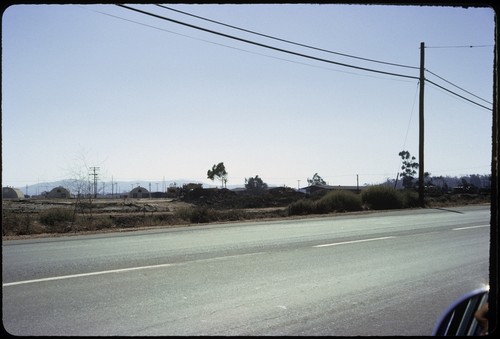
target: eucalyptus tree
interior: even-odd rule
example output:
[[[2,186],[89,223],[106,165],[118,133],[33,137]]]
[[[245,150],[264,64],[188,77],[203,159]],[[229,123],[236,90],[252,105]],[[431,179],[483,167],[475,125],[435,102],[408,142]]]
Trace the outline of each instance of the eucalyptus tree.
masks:
[[[222,187],[225,187],[227,183],[227,178],[228,174],[226,170],[223,162],[218,163],[220,164],[215,165],[215,163],[210,171],[210,168],[207,172],[207,178],[212,180],[213,182],[216,178],[221,181],[222,185]]]

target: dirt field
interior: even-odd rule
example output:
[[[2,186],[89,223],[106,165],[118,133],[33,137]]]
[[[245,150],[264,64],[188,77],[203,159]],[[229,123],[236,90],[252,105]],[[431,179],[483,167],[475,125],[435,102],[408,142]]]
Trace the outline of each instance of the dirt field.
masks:
[[[91,204],[94,213],[103,214],[128,213],[148,211],[161,212],[173,212],[180,208],[193,206],[192,204],[173,199],[92,199]],[[28,199],[24,200],[2,200],[2,210],[5,212],[30,213],[39,213],[48,209],[55,208],[74,208],[76,203],[75,199]],[[90,204],[88,198],[80,202],[87,210]]]

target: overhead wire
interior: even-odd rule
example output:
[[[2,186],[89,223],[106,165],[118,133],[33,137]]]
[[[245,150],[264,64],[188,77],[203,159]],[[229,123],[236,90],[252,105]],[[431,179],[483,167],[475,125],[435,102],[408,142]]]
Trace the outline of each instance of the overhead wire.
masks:
[[[333,51],[304,44],[295,42],[265,34],[260,33],[250,30],[227,24],[217,21],[196,15],[183,11],[165,6],[164,5],[156,4],[156,6],[169,10],[193,17],[210,22],[215,23],[220,25],[238,30],[256,35],[283,42],[290,44],[315,50],[328,53],[342,56],[356,59],[366,61],[388,65],[402,67],[406,68],[419,69],[418,67],[387,62],[366,58],[351,55]]]
[[[406,144],[409,132],[413,114],[417,97],[419,87],[419,83],[417,83],[417,86],[415,91],[414,98],[411,110],[406,133],[402,149],[404,149],[406,148]]]
[[[93,9],[88,9],[85,7],[81,7],[81,8],[114,18],[146,27],[165,32],[181,36],[187,38],[196,40],[224,47],[249,53],[281,60],[309,66],[314,67],[321,67],[318,66],[290,60],[260,53],[255,52],[219,43],[204,39],[191,36],[162,28],[137,21],[125,18],[97,10]]]
[[[425,71],[435,76],[441,80],[463,91],[474,97],[483,101],[491,105],[492,105],[492,103],[462,88],[458,86],[443,78],[427,69],[425,69]]]
[[[426,48],[438,49],[441,48],[477,48],[490,47],[494,47],[494,45],[463,45],[461,46],[426,46]]]
[[[245,32],[294,45],[319,51],[333,54],[356,59],[360,60],[373,62],[387,65],[396,66],[415,69],[419,69],[419,67],[386,62],[372,59],[355,56],[337,52],[295,42],[288,40],[242,28],[237,26],[231,25],[218,21],[207,18],[159,4],[156,4],[156,6],[175,12],[220,25]],[[432,72],[426,69],[424,70],[428,72],[449,84],[465,92],[474,97],[492,105],[492,103],[487,101],[472,93],[452,83]],[[425,47],[428,48],[459,48],[488,47],[492,47],[489,45],[471,45],[467,46],[437,46]]]
[[[251,44],[265,48],[270,49],[289,54],[314,60],[360,70],[382,74],[406,78],[415,79],[420,79],[417,77],[408,75],[389,72],[362,67],[338,62],[322,58],[312,56],[264,44],[246,39],[215,31],[205,28],[180,21],[162,16],[157,14],[148,12],[121,4],[117,4],[117,6],[133,11],[164,20],[192,28],[228,38],[239,41]]]
[[[269,49],[289,54],[314,60],[328,63],[350,68],[387,75],[412,79],[420,80],[420,77],[372,69],[338,62],[288,50],[253,41],[201,27],[153,13],[152,13],[132,7],[121,4],[117,4],[117,6],[133,11],[167,21],[220,36]],[[487,110],[492,110],[492,109],[476,102],[450,90],[426,78],[424,80],[437,87],[442,89],[447,92]],[[294,44],[301,45],[300,44],[251,31],[245,30],[252,33],[283,41]],[[430,73],[456,87],[484,101],[488,102],[472,94],[431,72],[427,70]],[[212,21],[219,24],[242,30],[244,29],[238,27],[225,24],[201,17],[198,17],[204,20]],[[350,56],[356,58],[376,62],[375,60]],[[305,47],[312,48],[316,48],[308,45],[303,45]],[[395,66],[399,66],[404,67],[404,65],[392,64]],[[164,8],[171,9],[164,6],[159,6]],[[385,64],[389,64],[391,63],[379,62]],[[416,68],[411,66],[405,66],[411,68]],[[336,53],[336,52],[329,51],[329,52]]]
[[[383,79],[374,75],[370,75],[329,68],[315,64],[307,63],[271,55],[248,50],[204,39],[180,33],[137,21],[125,18],[97,10],[93,9],[89,9],[83,6],[80,8],[87,10],[95,12],[104,15],[131,23],[146,27],[180,36],[191,39],[208,43],[215,45],[232,49],[252,54],[284,61],[311,67],[324,69],[325,70],[339,72],[359,76],[369,77]],[[409,81],[411,80],[393,79],[389,79],[396,81]]]
[[[414,110],[418,92],[419,87],[419,83],[418,81],[417,86],[415,92],[414,98],[411,110],[407,128],[403,145],[402,149],[405,150],[406,148],[406,144],[410,128],[412,118]],[[400,158],[399,161],[398,171],[396,171],[396,177],[395,181],[394,188],[396,188],[399,178],[399,173],[400,175],[399,169],[401,168],[403,160],[404,159]]]
[[[440,85],[439,85],[432,81],[427,79],[425,79],[425,81],[441,89],[458,97],[473,104],[490,111],[492,111],[492,108],[487,107],[476,102],[452,91]]]

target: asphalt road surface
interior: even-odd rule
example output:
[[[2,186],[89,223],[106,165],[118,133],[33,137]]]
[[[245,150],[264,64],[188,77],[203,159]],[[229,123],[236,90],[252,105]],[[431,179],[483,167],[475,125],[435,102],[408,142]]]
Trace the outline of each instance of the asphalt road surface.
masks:
[[[488,283],[489,270],[490,206],[469,206],[460,208],[395,211],[292,220],[211,225],[71,237],[2,241],[3,327],[9,334],[23,336],[40,335],[47,336],[258,335],[405,336],[430,335],[440,315],[459,296]]]

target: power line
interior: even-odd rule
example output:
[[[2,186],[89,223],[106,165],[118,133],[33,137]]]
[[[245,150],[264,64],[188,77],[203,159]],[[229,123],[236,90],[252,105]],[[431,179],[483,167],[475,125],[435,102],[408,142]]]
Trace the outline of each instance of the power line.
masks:
[[[362,74],[334,69],[321,66],[309,63],[302,62],[271,55],[256,52],[220,43],[183,34],[162,28],[155,26],[128,19],[115,15],[96,10],[84,8],[83,6],[82,8],[104,15],[109,16],[114,18],[146,27],[169,33],[196,40],[228,48],[235,50],[241,51],[252,54],[275,59],[279,60],[312,67],[324,69],[330,71],[341,72],[354,75],[360,76],[364,76],[378,78],[375,76]],[[404,81],[408,80],[401,80],[391,79],[389,80]]]
[[[419,69],[418,67],[380,61],[372,59],[359,57],[347,54],[332,51],[308,45],[303,44],[261,33],[239,27],[203,17],[190,13],[159,4],[156,4],[156,6],[175,12],[200,19],[206,21],[218,24],[227,27],[264,37],[283,42],[320,51],[351,58],[383,64],[387,65],[403,67],[415,69]],[[424,70],[453,86],[465,92],[474,97],[492,105],[492,103],[458,86],[430,71],[426,69]],[[426,48],[469,48],[488,47],[492,47],[492,45],[470,45],[468,46],[436,46],[432,47],[426,46]]]
[[[442,80],[451,85],[481,100],[491,105],[492,105],[492,103],[486,100],[479,97],[480,96],[475,95],[472,93],[450,82],[443,78],[432,72],[427,69],[424,70],[426,71]]]
[[[271,46],[253,41],[237,37],[208,29],[176,20],[141,10],[121,4],[117,4],[117,6],[140,13],[161,19],[192,28],[228,38],[247,43],[281,52],[298,56],[315,60],[329,63],[365,71],[378,73],[388,75],[413,79],[419,79],[418,77],[395,73],[383,71],[362,67],[341,63],[300,53],[291,51],[276,47]]]
[[[418,83],[415,91],[414,98],[411,110],[406,133],[402,149],[406,149],[406,144],[410,127],[413,114],[418,92],[419,86],[419,84]]]
[[[388,65],[409,68],[414,69],[418,69],[418,67],[386,62],[367,58],[360,57],[342,53],[337,52],[299,43],[265,34],[260,33],[224,23],[206,18],[182,11],[165,6],[164,5],[156,4],[156,6],[163,8],[186,15],[194,17],[203,20],[221,25],[227,27],[242,31],[256,35],[279,41],[315,50],[342,56],[356,59],[360,60],[373,62]]]
[[[442,48],[479,48],[490,47],[494,47],[494,45],[465,45],[461,46],[427,46],[424,48],[435,48],[433,49]]]
[[[492,111],[492,109],[488,107],[482,105],[465,97],[454,92],[444,87],[439,85],[434,82],[427,79],[424,80],[435,86],[458,97],[469,102],[487,110]]]
[[[118,4],[117,6],[133,11],[150,16],[192,28],[239,41],[269,49],[289,54],[314,60],[360,70],[393,76],[420,80],[419,77],[383,71],[341,63],[330,60],[304,54],[264,44],[249,40],[223,33],[219,32],[173,19],[124,5]],[[427,79],[423,79],[433,85],[446,91],[456,96],[472,103],[487,110],[492,110],[491,108],[484,106],[465,97],[433,82]],[[447,82],[446,80],[430,72],[430,73]],[[449,82],[452,85],[463,90],[463,89]],[[474,96],[474,95],[466,91],[468,93]],[[254,34],[260,34],[259,32]],[[486,100],[479,98],[484,101]]]

